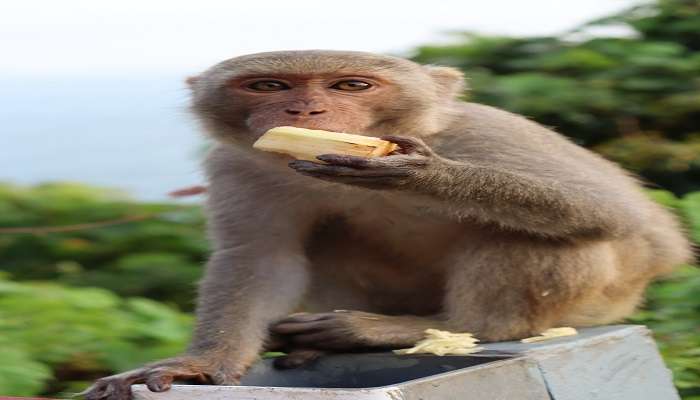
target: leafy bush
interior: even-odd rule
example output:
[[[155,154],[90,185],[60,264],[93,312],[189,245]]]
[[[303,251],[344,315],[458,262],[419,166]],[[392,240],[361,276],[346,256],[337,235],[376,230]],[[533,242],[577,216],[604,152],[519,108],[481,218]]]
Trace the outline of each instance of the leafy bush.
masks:
[[[117,192],[97,189],[82,185],[54,183],[32,187],[21,187],[0,183],[0,226],[8,228],[22,226],[61,226],[136,217],[142,218],[134,221],[105,226],[98,229],[84,229],[46,234],[0,235],[1,270],[6,271],[15,280],[48,280],[78,286],[99,286],[125,296],[144,296],[178,306],[185,310],[192,310],[195,284],[199,278],[207,250],[207,243],[203,233],[203,218],[199,207],[168,204],[144,204],[131,201]]]
[[[116,192],[74,184],[51,184],[28,187],[0,184],[0,227],[57,226],[110,221],[97,229],[75,229],[40,234],[0,234],[0,354],[0,395],[50,395],[83,389],[87,381],[182,351],[190,331],[191,316],[178,310],[191,311],[195,285],[208,252],[200,207],[193,206],[137,203]],[[687,192],[700,190],[700,95],[700,3],[696,0],[658,0],[592,23],[563,37],[516,38],[462,34],[455,45],[418,47],[414,57],[419,62],[457,66],[468,74],[471,88],[465,97],[521,113],[562,132],[644,176],[654,184],[685,196],[678,197],[667,191],[650,191],[652,198],[674,209],[684,220],[694,241],[700,244],[700,192]],[[649,288],[646,306],[630,320],[650,325],[685,400],[700,398],[700,269],[689,266]],[[585,33],[589,26],[623,24],[636,33],[627,37],[594,37]]]
[[[62,391],[76,391],[83,388],[88,381],[102,375],[135,367],[145,362],[173,355],[183,350],[190,333],[191,317],[151,300],[140,298],[123,299],[105,289],[93,288],[70,288],[58,284],[41,282],[21,283],[0,279],[0,348],[4,357],[0,366],[0,393],[6,395],[29,396],[47,392],[53,394]]]
[[[4,355],[0,366],[0,393],[6,395],[37,395],[82,390],[88,380],[134,367],[148,361],[176,354],[183,349],[189,333],[191,317],[176,310],[178,304],[188,307],[194,296],[192,288],[200,273],[199,260],[204,260],[206,248],[200,211],[194,206],[157,205],[132,202],[113,193],[83,186],[54,184],[30,188],[0,185],[0,206],[12,214],[0,213],[0,226],[36,226],[87,222],[85,215],[98,216],[102,219],[123,217],[148,210],[159,214],[149,219],[95,229],[37,235],[0,235],[1,270],[7,271],[0,281],[0,352]],[[672,370],[679,389],[688,396],[700,390],[700,293],[700,268],[686,267],[665,281],[653,285],[649,290],[647,305],[631,321],[648,325],[653,329],[664,357]],[[657,201],[675,210],[685,221],[694,240],[700,244],[700,191],[680,198],[667,191],[651,191],[650,195]],[[139,237],[140,241],[131,240],[132,235]]]
[[[673,373],[675,383],[685,400],[700,400],[700,328],[700,269],[696,266],[686,266],[666,279],[652,285],[647,291],[647,301],[643,308],[628,320],[633,323],[646,324],[653,332],[665,361]],[[667,191],[651,191],[650,194],[654,200],[671,208],[683,219],[695,244],[700,244],[700,192],[691,193],[680,199]]]
[[[684,268],[673,275],[669,279],[651,286],[647,292],[647,303],[644,310],[639,311],[634,317],[630,318],[630,322],[644,324],[652,329],[660,350],[667,364],[673,373],[675,383],[685,399],[692,398],[686,396],[700,396],[700,333],[698,329],[700,325],[700,269],[694,266]]]
[[[634,7],[619,14],[593,22],[560,37],[515,38],[511,37],[487,37],[469,33],[457,34],[455,44],[418,47],[413,58],[420,62],[455,66],[465,72],[471,87],[465,96],[474,101],[493,105],[528,116],[569,136],[579,143],[588,146],[597,146],[607,156],[626,165],[660,186],[680,194],[700,189],[700,171],[698,141],[700,109],[700,4],[697,0],[661,0]],[[587,33],[591,27],[610,26],[626,26],[632,33],[627,37],[599,37]],[[654,147],[661,143],[663,148],[654,152]]]

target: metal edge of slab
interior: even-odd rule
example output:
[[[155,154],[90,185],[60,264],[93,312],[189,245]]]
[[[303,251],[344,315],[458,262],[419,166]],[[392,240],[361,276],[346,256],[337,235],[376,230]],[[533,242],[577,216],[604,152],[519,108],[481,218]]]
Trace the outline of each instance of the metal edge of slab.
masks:
[[[455,393],[463,394],[459,399],[470,400],[515,398],[521,400],[549,400],[550,398],[546,383],[536,362],[525,357],[518,357],[510,359],[496,361],[466,369],[453,371],[396,384],[402,392],[405,400],[415,400],[430,399],[436,396],[445,396],[439,398],[454,398]]]
[[[489,385],[501,387],[507,383],[511,387],[506,391],[510,392],[514,389],[528,397],[518,397],[524,400],[547,400],[545,384],[535,363],[522,357],[518,357],[442,373],[387,386],[354,389],[332,388],[301,388],[242,386],[184,385],[173,385],[170,391],[159,393],[150,392],[145,385],[132,385],[134,400],[187,400],[204,397],[208,400],[263,400],[294,399],[345,400],[353,399],[362,400],[404,400],[424,398],[429,395],[436,396],[434,389],[440,388],[454,394],[457,386],[470,386],[469,391],[477,400],[494,391],[488,389]],[[518,385],[512,386],[515,381]]]
[[[158,393],[150,392],[145,385],[133,385],[132,390],[134,400],[190,400],[194,399],[221,400],[300,400],[304,399],[315,400],[403,400],[404,396],[399,388],[391,386],[377,388],[349,389],[321,388],[293,388],[271,387],[241,386],[186,385],[174,385],[169,391]]]
[[[413,398],[408,388],[415,389],[432,385],[439,380],[463,379],[464,376],[481,376],[484,380],[483,372],[493,377],[492,370],[518,365],[529,373],[536,367],[538,374],[534,382],[541,382],[546,394],[548,389],[547,374],[540,364],[543,359],[554,357],[561,353],[593,347],[601,343],[620,340],[631,335],[643,336],[653,343],[648,328],[638,325],[616,325],[582,329],[579,335],[552,339],[545,342],[526,344],[516,342],[484,343],[485,351],[482,356],[509,354],[515,357],[469,368],[467,374],[465,370],[458,370],[416,379],[388,386],[357,389],[299,388],[242,386],[176,385],[168,392],[158,393],[151,392],[143,385],[133,385],[134,400],[183,400],[206,396],[208,400],[223,400],[324,399],[347,399],[370,400],[380,399],[399,400]],[[538,386],[535,390],[535,395],[539,395]],[[546,400],[550,397],[540,397]]]
[[[615,334],[600,335],[588,340],[581,341],[575,346],[570,344],[552,347],[547,351],[528,352],[525,356],[536,362],[554,400],[592,400],[596,399],[615,400],[678,400],[679,396],[673,384],[671,373],[664,363],[649,330],[643,327],[631,327],[631,329],[618,330]]]
[[[650,331],[645,326],[639,325],[613,325],[609,326],[594,327],[581,329],[577,335],[554,338],[545,341],[533,343],[524,343],[513,341],[508,342],[488,343],[481,345],[484,349],[484,353],[487,355],[491,353],[495,355],[501,354],[524,355],[536,355],[542,353],[550,354],[553,352],[564,350],[583,345],[593,345],[597,343],[604,342],[614,339],[621,339],[631,335],[639,334],[645,336],[650,336]]]

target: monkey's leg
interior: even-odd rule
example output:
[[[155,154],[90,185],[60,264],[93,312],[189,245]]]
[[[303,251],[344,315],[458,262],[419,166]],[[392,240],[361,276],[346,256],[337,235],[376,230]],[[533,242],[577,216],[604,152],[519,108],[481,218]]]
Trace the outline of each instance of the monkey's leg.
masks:
[[[406,315],[402,316],[392,316],[359,311],[338,310],[328,313],[305,313],[295,314],[279,321],[271,327],[271,331],[277,334],[286,336],[292,346],[307,349],[334,350],[334,351],[363,350],[374,348],[393,348],[410,347],[416,342],[423,338],[425,330],[430,328],[445,329],[445,323],[437,318],[432,318]]]
[[[469,331],[484,341],[498,341],[519,339],[537,334],[549,328],[559,326],[576,315],[593,312],[591,307],[585,305],[613,306],[613,302],[627,301],[624,297],[612,298],[604,296],[606,289],[619,283],[619,271],[618,258],[609,242],[599,241],[565,243],[503,234],[478,242],[472,242],[466,251],[461,254],[455,254],[451,260],[445,303],[446,324],[452,331]]]
[[[207,266],[207,273],[201,285],[199,304],[197,311],[198,319],[194,337],[186,355],[154,363],[143,368],[99,380],[95,385],[86,391],[86,399],[91,400],[104,399],[125,400],[130,398],[130,385],[137,383],[146,383],[151,391],[159,392],[168,390],[174,380],[195,380],[201,383],[218,384],[237,384],[241,376],[257,358],[267,336],[267,328],[270,322],[290,313],[301,299],[305,290],[306,281],[305,258],[290,251],[279,251],[287,248],[282,246],[264,251],[250,244],[215,252]]]
[[[449,265],[444,309],[440,317],[391,316],[354,311],[293,315],[278,322],[271,328],[273,332],[288,336],[288,340],[299,347],[332,350],[357,350],[371,348],[397,348],[411,346],[423,337],[425,329],[432,328],[461,332],[471,332],[484,341],[513,340],[533,335],[592,310],[592,307],[604,308],[607,301],[622,302],[624,297],[613,299],[602,294],[615,282],[617,272],[616,257],[608,243],[598,242],[571,244],[526,238],[492,238],[479,242],[472,237],[460,253],[448,255],[445,260]]]

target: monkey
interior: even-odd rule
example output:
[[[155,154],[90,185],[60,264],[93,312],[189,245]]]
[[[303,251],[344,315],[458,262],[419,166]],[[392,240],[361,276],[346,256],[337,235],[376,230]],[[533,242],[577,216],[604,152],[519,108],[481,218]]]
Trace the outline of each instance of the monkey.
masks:
[[[562,135],[524,117],[489,106],[462,101],[466,81],[460,70],[449,67],[417,64],[407,59],[361,52],[308,50],[259,53],[225,60],[188,81],[192,92],[192,111],[215,144],[205,160],[207,230],[213,249],[200,284],[193,339],[184,354],[98,381],[85,392],[87,400],[130,398],[130,384],[143,383],[153,392],[167,391],[175,379],[234,386],[263,350],[284,348],[288,356],[277,359],[277,366],[290,369],[327,353],[402,348],[421,340],[427,328],[471,333],[483,341],[517,340],[557,326],[587,327],[619,321],[635,311],[649,282],[690,260],[692,250],[677,217],[647,198],[638,179],[611,162],[579,146]],[[267,129],[284,125],[381,137],[399,146],[387,156],[371,158],[334,154],[320,155],[317,163],[255,150],[250,147]]]

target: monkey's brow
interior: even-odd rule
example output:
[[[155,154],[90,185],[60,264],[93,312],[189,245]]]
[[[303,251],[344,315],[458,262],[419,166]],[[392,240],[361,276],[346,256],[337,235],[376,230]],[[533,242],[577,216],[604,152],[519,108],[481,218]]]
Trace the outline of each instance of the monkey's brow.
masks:
[[[317,72],[298,73],[261,72],[257,73],[250,73],[234,76],[233,79],[239,80],[273,78],[293,80],[303,80],[317,78],[327,79],[348,78],[363,78],[377,80],[384,80],[381,77],[374,74],[369,74],[365,72],[361,73],[355,73],[351,71]]]

